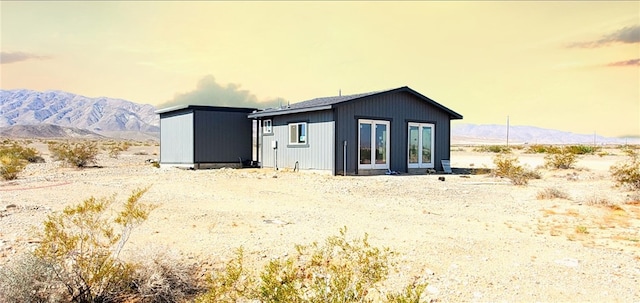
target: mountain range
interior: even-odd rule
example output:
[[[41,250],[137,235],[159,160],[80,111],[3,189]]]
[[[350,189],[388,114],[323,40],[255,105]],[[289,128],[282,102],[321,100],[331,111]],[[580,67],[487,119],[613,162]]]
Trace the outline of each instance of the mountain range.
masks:
[[[128,131],[147,133],[159,133],[159,117],[154,113],[155,109],[152,105],[143,105],[124,100],[104,97],[92,98],[61,91],[37,91],[22,89],[16,90],[0,90],[0,127],[6,127],[18,125],[32,125],[47,124],[88,130],[100,134],[104,133]]]
[[[105,137],[142,140],[159,140],[159,117],[155,112],[154,106],[147,104],[140,104],[125,100],[105,97],[91,98],[67,92],[54,90],[38,91],[24,89],[0,90],[0,136],[15,137]],[[590,134],[579,134],[530,126],[509,126],[509,142],[515,144],[594,144],[640,144],[640,138],[611,138]],[[506,125],[452,124],[452,144],[506,144]]]

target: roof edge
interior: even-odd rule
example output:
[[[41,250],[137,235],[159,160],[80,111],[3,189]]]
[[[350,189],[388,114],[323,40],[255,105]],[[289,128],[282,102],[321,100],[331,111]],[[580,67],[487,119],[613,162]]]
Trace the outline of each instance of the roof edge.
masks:
[[[209,111],[216,111],[239,112],[244,112],[249,113],[259,110],[255,108],[231,107],[219,106],[193,105],[176,105],[178,106],[173,106],[156,110],[154,113],[157,114],[161,114],[176,111],[187,109],[193,109]]]

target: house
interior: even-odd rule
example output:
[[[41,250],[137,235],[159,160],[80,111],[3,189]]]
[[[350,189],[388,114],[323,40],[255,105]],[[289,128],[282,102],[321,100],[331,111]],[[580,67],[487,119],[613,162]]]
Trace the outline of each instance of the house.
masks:
[[[257,110],[253,108],[242,108],[203,106],[188,105],[168,108],[156,111],[160,116],[160,165],[194,168],[242,167],[242,162],[252,159],[253,151],[253,121],[247,118],[248,114]]]
[[[443,171],[441,161],[450,158],[450,120],[455,119],[463,119],[461,115],[408,87],[401,87],[394,89],[360,94],[319,98],[292,104],[284,107],[267,109],[251,113],[248,117],[259,121],[259,156],[263,167],[279,168],[284,167],[297,169],[320,170],[338,174],[376,174],[392,171],[404,173],[426,173],[428,168]]]

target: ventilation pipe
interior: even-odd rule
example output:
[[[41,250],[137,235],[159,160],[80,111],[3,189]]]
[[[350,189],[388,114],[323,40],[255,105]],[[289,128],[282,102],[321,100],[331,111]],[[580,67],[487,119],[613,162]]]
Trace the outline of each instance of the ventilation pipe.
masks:
[[[343,142],[343,176],[346,176],[347,172],[347,142],[345,139]]]

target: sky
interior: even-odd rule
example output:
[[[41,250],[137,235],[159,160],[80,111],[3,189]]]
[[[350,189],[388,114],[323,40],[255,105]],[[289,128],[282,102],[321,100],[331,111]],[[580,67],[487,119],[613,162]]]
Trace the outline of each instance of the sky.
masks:
[[[161,108],[179,104],[195,104],[263,108],[321,97],[377,91],[407,86],[463,115],[464,119],[453,123],[498,124],[527,125],[586,134],[596,133],[605,136],[640,136],[640,1],[410,1],[406,2],[272,1],[112,2],[0,1],[0,89],[60,90],[86,96],[118,98]]]

